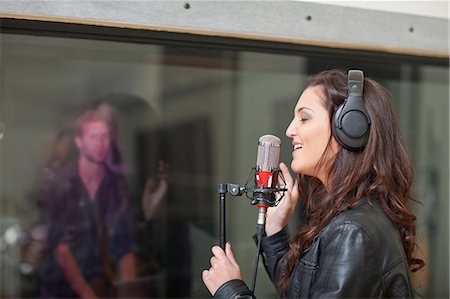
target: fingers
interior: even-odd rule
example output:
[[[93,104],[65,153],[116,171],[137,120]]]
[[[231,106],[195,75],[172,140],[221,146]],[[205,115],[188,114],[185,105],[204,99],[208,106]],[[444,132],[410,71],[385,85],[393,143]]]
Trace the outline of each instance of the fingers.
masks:
[[[203,282],[206,286],[211,294],[214,295],[215,292],[213,287],[212,286],[211,287],[212,283],[210,275],[209,270],[203,270],[202,273],[202,278]]]
[[[226,255],[229,259],[232,264],[237,268],[239,268],[239,266],[235,258],[231,248],[231,243],[227,242],[225,248]]]
[[[280,170],[281,170],[287,186],[286,187],[290,192],[293,186],[293,179],[291,175],[288,167],[282,162],[281,162],[279,166],[280,166]]]
[[[202,271],[202,279],[204,282],[208,282],[209,280],[208,278],[209,270],[206,270],[206,269]]]
[[[233,254],[229,243],[227,243],[224,251],[221,247],[217,246],[212,247],[211,252],[212,250],[213,256],[210,260],[211,264],[210,268],[202,271],[202,277],[203,281],[208,289],[213,296],[218,288],[226,282],[233,279],[242,279],[239,267]]]
[[[210,260],[210,263],[213,268],[217,263],[217,258],[214,256],[212,256]]]
[[[152,192],[153,188],[154,190],[155,184],[155,183],[153,179],[148,179],[145,186],[145,192]]]
[[[225,253],[223,249],[221,247],[217,246],[213,246],[211,250],[214,255],[215,256],[220,259],[222,259],[227,258]]]
[[[228,242],[226,243],[225,252],[221,247],[217,246],[213,246],[211,250],[214,255],[211,259],[210,261],[211,263],[212,268],[213,267],[222,261],[223,262],[229,262],[235,267],[239,269],[239,266],[237,262],[231,249],[231,244]]]
[[[158,176],[160,180],[164,180],[169,181],[170,179],[170,164],[163,162],[165,161],[160,160],[159,163],[159,172]]]
[[[299,194],[298,183],[296,179],[295,182],[293,178],[291,175],[289,170],[287,166],[282,162],[281,164],[280,162],[280,168],[282,172],[286,182],[286,186],[287,188],[290,193],[291,202],[292,202],[296,203],[299,196]]]
[[[291,196],[292,200],[298,201],[297,200],[299,196],[299,194],[298,183],[296,179],[295,182],[294,181],[291,193]]]

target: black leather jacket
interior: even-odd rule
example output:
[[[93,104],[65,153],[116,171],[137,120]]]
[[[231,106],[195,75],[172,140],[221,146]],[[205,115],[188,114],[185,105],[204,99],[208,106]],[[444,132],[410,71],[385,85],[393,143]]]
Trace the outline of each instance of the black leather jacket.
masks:
[[[315,238],[311,246],[307,249],[293,272],[287,295],[290,298],[409,298],[413,297],[409,275],[409,269],[400,238],[398,232],[384,212],[378,205],[367,200],[363,200],[359,206],[336,216]],[[262,242],[263,259],[265,267],[272,281],[276,284],[284,270],[284,265],[280,260],[289,247],[287,228],[269,237],[265,237]],[[214,296],[216,298],[254,298],[246,285],[240,280],[233,280],[226,283],[219,288]]]

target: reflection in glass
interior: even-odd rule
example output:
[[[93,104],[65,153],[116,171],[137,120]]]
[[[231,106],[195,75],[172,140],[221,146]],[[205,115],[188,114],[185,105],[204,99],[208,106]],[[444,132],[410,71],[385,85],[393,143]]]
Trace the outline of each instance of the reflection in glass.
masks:
[[[0,175],[0,297],[41,297],[46,283],[57,271],[46,271],[47,259],[52,259],[53,217],[69,222],[78,206],[55,204],[57,193],[51,183],[59,180],[61,174],[79,159],[80,151],[71,125],[85,110],[100,107],[102,102],[114,108],[114,125],[110,127],[110,149],[106,164],[116,180],[104,192],[125,193],[127,207],[116,222],[129,222],[131,241],[119,242],[131,248],[135,258],[135,276],[125,284],[116,270],[111,283],[116,296],[187,298],[209,297],[199,274],[209,265],[210,247],[218,242],[218,205],[215,185],[222,182],[244,183],[255,164],[257,139],[266,133],[282,137],[281,161],[290,162],[290,146],[284,134],[300,91],[309,74],[331,68],[362,68],[368,75],[382,82],[393,95],[416,170],[415,197],[424,204],[416,207],[429,263],[419,291],[426,297],[448,297],[448,269],[440,265],[448,265],[448,97],[448,65],[430,65],[413,62],[401,63],[375,58],[365,61],[349,53],[330,56],[298,52],[286,54],[189,46],[176,46],[25,35],[2,34],[0,41],[2,57],[2,88],[0,121]],[[229,198],[228,203],[228,234],[245,279],[250,280],[253,264],[255,249],[252,239],[256,226],[256,211],[246,200]],[[83,228],[81,219],[60,235],[70,244],[80,230],[100,234],[95,216]],[[258,297],[274,297],[276,291],[260,268],[256,291]],[[165,193],[155,214],[149,210],[152,201],[142,195],[146,194]],[[89,240],[84,237],[76,254],[87,254]],[[90,270],[102,263],[100,258],[85,267]],[[127,288],[140,293],[126,295],[118,290]],[[301,209],[296,220],[289,224],[293,227],[301,223]],[[111,208],[113,216],[120,211],[119,204]],[[58,189],[64,189],[64,184],[54,183]],[[159,183],[166,178],[168,183],[165,187]],[[119,231],[129,224],[116,226]]]

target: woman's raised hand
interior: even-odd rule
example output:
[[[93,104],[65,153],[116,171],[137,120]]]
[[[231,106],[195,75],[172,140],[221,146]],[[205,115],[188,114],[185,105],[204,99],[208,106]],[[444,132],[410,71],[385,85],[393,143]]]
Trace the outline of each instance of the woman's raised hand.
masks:
[[[288,167],[284,163],[280,163],[280,170],[281,170],[285,180],[287,186],[280,186],[287,188],[284,197],[279,204],[275,207],[269,207],[267,211],[266,227],[265,228],[267,236],[273,235],[283,229],[287,224],[289,218],[293,212],[298,200],[299,194],[298,185],[296,180],[295,182],[290,173]]]

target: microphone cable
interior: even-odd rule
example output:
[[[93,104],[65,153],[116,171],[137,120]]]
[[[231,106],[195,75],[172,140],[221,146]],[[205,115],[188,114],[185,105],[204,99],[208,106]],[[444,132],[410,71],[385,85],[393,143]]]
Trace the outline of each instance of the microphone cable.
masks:
[[[265,220],[268,207],[273,207],[278,205],[284,196],[287,189],[283,188],[276,188],[273,190],[269,190],[280,196],[273,201],[266,201],[267,206],[258,206],[258,213],[260,213],[262,208],[264,211],[264,223],[262,224],[258,223],[256,227],[257,231],[256,232],[256,238],[257,244],[255,260],[253,271],[252,284],[251,292],[254,296],[254,294],[256,287],[257,273],[259,264],[259,260],[261,253],[261,248],[262,238],[264,237],[265,227]],[[286,184],[285,179],[280,169],[272,172],[271,177],[276,173],[279,174],[284,187]],[[256,173],[255,167],[249,177]],[[246,186],[250,180],[249,178],[246,183]],[[246,194],[248,198],[252,199],[247,194]]]
[[[264,227],[259,225],[258,224],[257,231],[257,245],[255,261],[254,265],[253,274],[252,284],[251,293],[254,295],[255,290],[256,286],[257,272],[259,263],[259,259],[261,252],[261,246],[263,233]]]

